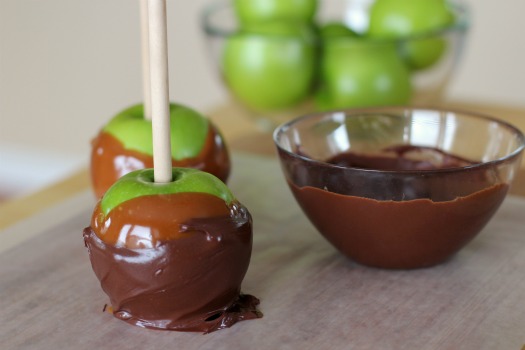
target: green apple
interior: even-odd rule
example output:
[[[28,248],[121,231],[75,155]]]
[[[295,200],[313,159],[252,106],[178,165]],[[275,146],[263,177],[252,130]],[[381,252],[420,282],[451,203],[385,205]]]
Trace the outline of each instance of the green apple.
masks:
[[[171,150],[173,159],[180,160],[197,156],[204,146],[208,132],[209,126],[208,120],[199,113],[187,107],[177,104],[170,104],[171,140]],[[143,105],[139,104],[126,109],[114,117],[103,129],[121,142],[126,149],[137,151],[152,156],[153,154],[152,129],[152,121],[144,119]]]
[[[124,202],[141,196],[158,195],[181,193],[205,193],[213,195],[222,199],[229,205],[235,199],[233,195],[225,184],[212,174],[195,169],[174,167],[172,170],[173,180],[168,183],[154,183],[154,169],[143,169],[134,171],[123,176],[114,184],[110,188],[104,195],[100,203],[102,212],[105,216],[115,208]]]
[[[454,21],[454,16],[445,0],[378,0],[371,6],[369,29],[367,35],[373,38],[403,38],[411,36],[415,37],[404,45],[402,51],[409,65],[414,69],[422,69],[430,66],[439,60],[446,48],[446,40],[436,36],[423,36],[418,38],[417,35],[431,33],[450,26]]]
[[[318,4],[318,0],[234,0],[233,4],[238,19],[242,24],[259,22],[276,19],[285,19],[303,21],[309,22],[312,21],[317,9]]]
[[[315,75],[316,61],[316,38],[313,28],[306,24],[287,21],[273,21],[248,26],[238,33],[231,36],[226,41],[222,59],[224,80],[233,94],[248,107],[257,111],[271,111],[291,107],[305,99],[311,91]]]
[[[375,43],[357,39],[350,40],[339,40],[328,43],[325,47],[321,64],[321,88],[316,93],[314,99],[318,108],[322,110],[344,108],[405,104],[409,102],[411,95],[411,84],[409,70],[402,61],[393,45]]]
[[[333,22],[329,22],[322,25],[319,29],[322,40],[328,40],[332,38],[357,38],[358,34],[356,33],[342,22],[335,21]]]

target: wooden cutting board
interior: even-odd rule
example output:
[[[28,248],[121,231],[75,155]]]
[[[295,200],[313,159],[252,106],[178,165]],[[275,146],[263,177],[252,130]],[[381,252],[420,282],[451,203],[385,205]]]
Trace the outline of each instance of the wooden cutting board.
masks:
[[[254,247],[251,265],[243,284],[243,291],[261,298],[262,319],[238,323],[231,328],[206,335],[141,329],[118,320],[101,310],[107,301],[92,271],[82,237],[82,228],[88,224],[93,204],[91,194],[87,192],[24,222],[0,233],[0,349],[356,349],[521,349],[525,343],[525,199],[509,197],[491,222],[479,236],[451,260],[437,267],[410,271],[393,271],[363,267],[341,256],[315,230],[301,212],[286,185],[276,159],[236,154],[234,161],[234,173],[230,183],[232,190],[249,209],[254,217]]]

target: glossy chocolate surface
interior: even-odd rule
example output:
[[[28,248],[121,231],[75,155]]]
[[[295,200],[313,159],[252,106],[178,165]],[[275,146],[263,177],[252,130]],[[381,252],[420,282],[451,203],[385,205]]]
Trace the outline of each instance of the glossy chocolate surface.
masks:
[[[252,219],[247,209],[237,202],[228,207],[221,199],[207,194],[186,193],[169,195],[139,197],[123,203],[104,219],[98,206],[93,214],[92,225],[84,230],[84,240],[89,253],[93,270],[100,281],[102,288],[110,298],[114,316],[131,324],[149,328],[182,331],[210,332],[231,326],[239,321],[263,317],[256,307],[259,303],[258,298],[240,293],[241,283],[246,273],[251,255],[252,239]],[[185,203],[189,206],[179,213],[176,208]],[[203,202],[208,204],[203,210]]]
[[[338,154],[326,160],[326,162],[339,166],[378,170],[423,170],[446,169],[471,165],[476,163],[466,159],[446,153],[438,149],[429,147],[420,147],[409,145],[387,147],[375,155],[354,153],[350,152]]]
[[[497,181],[493,172],[487,167],[457,171],[426,171],[434,169],[451,169],[475,163],[437,150],[402,146],[385,149],[389,156],[342,153],[325,161],[342,166],[358,166],[363,169],[401,170],[410,171],[402,181],[400,177],[390,180],[383,172],[376,182],[372,179],[380,173],[361,171],[354,179],[336,169],[331,174],[322,167],[309,166],[303,161],[281,152],[282,158],[290,157],[287,161],[288,183],[297,201],[316,228],[338,249],[345,255],[362,264],[386,268],[417,268],[430,266],[443,262],[470,241],[487,223],[503,201],[509,185]],[[424,153],[432,154],[429,158],[442,160],[435,162],[424,156],[419,159],[402,159],[408,151],[417,153],[419,157]]]
[[[92,185],[94,191],[97,198],[101,198],[102,196],[113,183],[122,176],[130,172],[135,170],[153,167],[153,157],[137,151],[125,149],[122,143],[114,137],[108,133],[101,131],[92,142],[92,146],[90,166],[90,170]],[[210,123],[209,131],[203,148],[198,156],[177,161],[173,159],[172,163],[174,167],[189,167],[194,168],[208,172],[216,176],[224,182],[226,182],[230,172],[231,165],[228,150],[216,128]]]

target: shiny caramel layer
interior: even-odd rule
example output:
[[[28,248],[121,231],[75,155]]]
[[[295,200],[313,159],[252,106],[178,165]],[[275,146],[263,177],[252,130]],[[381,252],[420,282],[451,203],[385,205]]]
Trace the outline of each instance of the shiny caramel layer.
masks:
[[[98,136],[92,141],[92,147],[90,165],[92,187],[97,198],[101,198],[108,188],[122,176],[130,172],[135,170],[153,167],[153,157],[137,151],[125,149],[122,143],[110,134],[105,132],[100,132]],[[211,124],[203,149],[196,157],[184,159],[179,161],[173,160],[172,163],[174,167],[190,167],[209,172],[225,182],[229,175],[231,165],[227,148],[215,127]]]

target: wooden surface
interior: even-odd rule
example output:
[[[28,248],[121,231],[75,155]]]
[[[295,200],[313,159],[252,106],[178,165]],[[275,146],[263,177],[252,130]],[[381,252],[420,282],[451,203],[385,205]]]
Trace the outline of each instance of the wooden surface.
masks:
[[[47,219],[35,216],[2,232],[3,238],[18,237],[18,243],[0,253],[0,349],[11,349],[236,349],[521,349],[525,342],[525,278],[525,242],[524,227],[525,198],[508,197],[499,212],[479,236],[451,260],[435,268],[407,271],[390,271],[359,266],[338,254],[314,229],[300,211],[284,181],[277,162],[267,157],[235,155],[233,176],[230,182],[232,190],[249,209],[254,217],[254,245],[252,261],[242,289],[261,298],[262,319],[244,322],[208,335],[146,330],[131,326],[101,311],[107,301],[91,269],[82,238],[82,228],[88,224],[93,205],[92,195],[87,190],[57,206],[47,209]]]
[[[89,186],[89,175],[87,169],[82,169],[67,178],[37,192],[28,196],[16,199],[10,200],[0,204],[0,230],[4,229],[12,225],[36,214],[47,208],[59,203],[72,196],[86,190]]]

